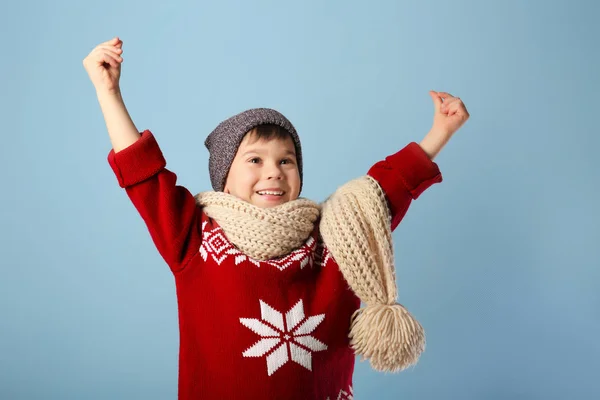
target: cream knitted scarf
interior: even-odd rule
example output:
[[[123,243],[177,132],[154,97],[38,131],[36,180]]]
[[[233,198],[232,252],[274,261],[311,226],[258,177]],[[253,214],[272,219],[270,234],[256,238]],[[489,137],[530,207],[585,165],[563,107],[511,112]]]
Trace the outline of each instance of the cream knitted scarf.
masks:
[[[321,205],[306,199],[298,199],[273,208],[260,208],[222,192],[206,192],[196,195],[196,202],[203,207],[205,213],[220,225],[228,239],[244,253],[258,260],[267,260],[288,254],[302,245],[314,229],[314,224],[320,216],[319,228],[325,244],[333,256],[350,287],[366,306],[357,310],[352,317],[349,336],[351,346],[357,354],[369,360],[375,370],[396,372],[416,363],[425,346],[425,338],[423,328],[402,305],[396,303],[397,294],[390,223],[391,218],[384,193],[378,183],[371,177],[365,176],[349,182],[341,187]]]

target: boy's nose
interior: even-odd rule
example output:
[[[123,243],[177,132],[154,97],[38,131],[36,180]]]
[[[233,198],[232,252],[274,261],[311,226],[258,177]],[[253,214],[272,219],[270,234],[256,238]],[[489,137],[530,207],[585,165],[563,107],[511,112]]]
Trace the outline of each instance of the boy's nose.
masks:
[[[271,179],[281,180],[283,176],[280,172],[281,171],[274,171],[274,172],[269,174],[268,177],[269,181]]]
[[[279,167],[273,166],[272,166],[268,169],[267,174],[267,178],[270,179],[281,179],[283,176],[282,172]]]

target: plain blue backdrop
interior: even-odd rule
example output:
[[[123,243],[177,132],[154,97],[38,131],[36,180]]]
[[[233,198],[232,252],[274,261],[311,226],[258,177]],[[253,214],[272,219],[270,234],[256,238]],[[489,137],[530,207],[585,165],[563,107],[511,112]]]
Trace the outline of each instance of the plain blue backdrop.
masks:
[[[137,127],[154,131],[170,167],[193,193],[210,189],[204,138],[220,121],[249,107],[274,107],[288,116],[300,131],[305,155],[305,196],[320,202],[344,182],[364,174],[373,163],[413,141],[420,141],[430,128],[434,109],[428,90],[446,91],[462,98],[472,116],[436,159],[445,178],[414,202],[394,235],[400,300],[418,318],[427,331],[427,348],[416,367],[395,375],[373,371],[367,362],[357,362],[354,380],[356,399],[600,399],[600,191],[598,97],[600,91],[599,4],[592,1],[251,1],[53,1],[3,2],[0,106],[2,191],[0,198],[0,399],[175,399],[177,391],[178,321],[173,277],[154,247],[146,228],[105,161],[111,147],[93,88],[81,62],[95,45],[117,35],[124,40],[122,92]]]

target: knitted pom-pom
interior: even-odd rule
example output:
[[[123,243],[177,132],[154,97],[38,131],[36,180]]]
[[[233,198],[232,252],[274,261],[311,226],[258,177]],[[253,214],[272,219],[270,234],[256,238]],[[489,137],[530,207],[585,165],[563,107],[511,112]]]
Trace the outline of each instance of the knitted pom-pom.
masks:
[[[352,323],[349,336],[353,350],[364,359],[368,359],[375,370],[390,372],[400,371],[416,363],[420,355],[425,350],[425,336],[423,328],[403,306],[399,304],[388,305],[384,304],[369,304],[362,308],[356,310],[352,318]]]

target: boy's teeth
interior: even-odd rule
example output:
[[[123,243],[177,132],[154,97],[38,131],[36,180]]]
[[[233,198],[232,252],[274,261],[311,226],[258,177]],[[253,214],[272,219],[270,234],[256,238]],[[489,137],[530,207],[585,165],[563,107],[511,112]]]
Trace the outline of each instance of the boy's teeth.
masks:
[[[283,195],[283,192],[279,192],[265,191],[259,191],[258,193],[261,195],[275,195],[279,196]]]

